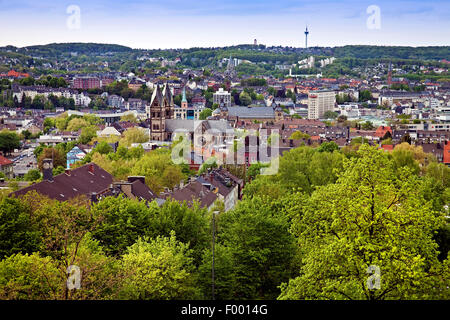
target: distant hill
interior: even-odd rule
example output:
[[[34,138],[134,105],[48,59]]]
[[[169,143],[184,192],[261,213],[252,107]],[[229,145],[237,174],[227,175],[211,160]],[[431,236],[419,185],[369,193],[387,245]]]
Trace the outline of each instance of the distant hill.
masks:
[[[346,46],[333,48],[333,54],[337,57],[348,57],[364,59],[381,58],[405,59],[424,60],[435,60],[450,59],[450,46],[440,46],[418,47],[396,46],[380,46],[358,45],[350,45]]]
[[[413,64],[431,64],[439,67],[444,65],[443,59],[450,61],[450,46],[415,47],[393,46],[350,45],[338,47],[317,47],[303,48],[259,45],[255,46],[247,44],[226,47],[174,49],[137,49],[115,44],[83,43],[51,43],[53,44],[31,46],[19,48],[12,46],[0,47],[0,73],[13,69],[24,72],[30,72],[37,76],[54,72],[62,72],[86,73],[115,71],[128,72],[148,72],[154,69],[156,64],[147,60],[148,57],[156,57],[171,60],[181,57],[181,63],[177,64],[177,68],[202,68],[224,70],[227,65],[221,62],[225,58],[233,58],[250,61],[252,63],[240,63],[236,68],[238,75],[271,76],[281,77],[286,74],[286,70],[280,70],[279,65],[292,65],[309,56],[313,55],[318,59],[333,56],[337,58],[335,62],[322,70],[324,75],[330,77],[337,77],[341,75],[357,75],[358,71],[352,69],[361,68],[379,63],[391,62],[398,65]],[[316,72],[313,68],[307,72]]]
[[[53,44],[29,46],[20,48],[9,46],[0,48],[3,51],[9,50],[24,54],[31,56],[38,56],[46,58],[56,58],[63,55],[70,55],[72,52],[80,55],[100,55],[129,52],[133,51],[133,49],[128,47],[114,44],[83,43],[51,43]]]
[[[290,60],[294,61],[299,57],[293,56],[302,54],[331,55],[340,58],[377,59],[377,58],[392,59],[435,60],[450,59],[450,46],[411,47],[405,46],[383,46],[361,45],[350,45],[339,47],[315,47],[306,49],[302,48],[284,47],[267,47],[263,45],[254,46],[250,45],[241,45],[225,47],[209,48],[198,48],[180,49],[150,50],[134,49],[125,46],[113,44],[85,43],[51,43],[53,44],[31,46],[19,48],[12,46],[1,47],[0,51],[6,51],[8,50],[30,56],[37,56],[45,58],[56,58],[62,56],[68,56],[76,52],[78,55],[99,56],[121,53],[142,52],[163,53],[164,56],[188,55],[190,57],[194,56],[197,58],[209,57],[220,58],[231,55],[235,57],[237,56],[243,59],[254,58],[256,62],[260,60],[260,55],[264,60],[266,54],[277,55],[280,61]],[[290,59],[284,55],[291,55]]]

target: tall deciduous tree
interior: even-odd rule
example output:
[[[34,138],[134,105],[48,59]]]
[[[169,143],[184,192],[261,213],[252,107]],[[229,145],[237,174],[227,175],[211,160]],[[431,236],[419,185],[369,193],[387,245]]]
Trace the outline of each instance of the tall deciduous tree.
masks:
[[[181,181],[184,177],[179,166],[173,164],[169,151],[160,149],[162,150],[156,150],[150,153],[146,154],[138,160],[132,169],[132,174],[144,176],[146,177],[146,183],[154,192],[158,193],[162,191],[164,187],[172,188]]]
[[[82,128],[87,126],[88,124],[88,122],[82,118],[74,118],[69,121],[66,129],[69,131],[77,131]]]
[[[143,128],[134,127],[129,129],[128,129],[123,133],[123,137],[120,141],[120,144],[128,147],[129,146],[133,143],[143,143],[148,141],[149,139],[148,133],[141,129]]]
[[[174,231],[170,237],[158,237],[153,240],[147,240],[140,239],[133,245],[129,248],[127,253],[123,257],[122,264],[123,270],[133,270],[132,274],[124,280],[122,288],[119,297],[126,299],[160,300],[181,299],[194,299],[199,297],[199,291],[195,286],[195,279],[193,275],[194,271],[188,245],[182,243],[176,240]]]
[[[31,224],[31,208],[17,198],[4,198],[0,203],[0,259],[2,259],[16,253],[31,253],[40,249],[41,241],[39,230]]]
[[[444,265],[437,260],[437,245],[433,239],[433,233],[443,222],[443,216],[432,210],[432,204],[421,195],[421,181],[407,168],[396,174],[394,162],[384,152],[363,144],[357,153],[361,156],[345,162],[346,170],[340,174],[336,183],[321,187],[313,193],[310,199],[295,219],[295,229],[299,238],[299,244],[304,253],[301,275],[282,287],[281,299],[369,299],[373,300],[390,299],[441,298],[448,294],[449,274]],[[379,289],[370,276],[378,267],[381,275]],[[376,286],[369,286],[368,281]]]
[[[20,144],[20,139],[18,135],[14,132],[6,130],[4,130],[0,132],[0,152],[1,150],[4,154],[8,154],[10,153],[15,149],[19,148]]]
[[[108,254],[116,256],[125,253],[127,247],[135,243],[139,237],[152,236],[152,220],[154,219],[157,208],[153,202],[149,207],[143,202],[134,201],[130,199],[120,196],[118,197],[107,197],[100,202],[93,205],[91,210],[96,214],[102,214],[104,218],[95,229],[92,233],[94,238],[98,240]]]
[[[305,192],[310,193],[314,190],[315,186],[323,185],[334,182],[336,179],[336,173],[334,169],[341,170],[344,156],[338,152],[328,153],[330,152],[318,152],[317,150],[307,147],[301,147],[299,148],[293,149],[283,155],[280,161],[279,172],[277,175],[278,179],[282,184],[292,188],[300,188]]]
[[[38,164],[39,170],[43,171],[43,160],[46,159],[53,159],[53,167],[56,168],[60,166],[66,167],[66,155],[61,152],[56,148],[45,148],[39,156],[38,160]]]
[[[85,144],[86,144],[90,143],[93,138],[97,136],[97,130],[98,130],[97,126],[93,125],[89,125],[91,126],[88,126],[81,128],[81,134],[79,138],[80,143]]]
[[[31,254],[16,254],[0,261],[0,299],[5,300],[51,300],[60,298],[64,282],[64,280],[59,271],[56,263],[51,257],[41,257],[38,252]]]
[[[199,120],[205,120],[212,115],[212,109],[208,108],[204,108],[206,109],[202,110],[199,116]]]
[[[254,197],[239,203],[238,207],[232,211],[224,213],[220,216],[217,222],[218,230],[218,242],[229,249],[229,253],[223,252],[224,255],[231,255],[233,278],[229,274],[217,275],[219,281],[225,287],[232,285],[232,299],[274,299],[279,293],[278,286],[293,275],[293,268],[296,254],[295,239],[289,231],[289,225],[287,217],[279,212],[279,208],[273,203],[265,201],[260,197]],[[233,279],[231,284],[224,283],[226,279]],[[226,266],[219,266],[219,268],[230,268]],[[204,261],[209,265],[208,259]]]
[[[250,94],[246,93],[248,92],[243,91],[239,96],[239,98],[241,105],[246,106],[250,105],[252,101]]]

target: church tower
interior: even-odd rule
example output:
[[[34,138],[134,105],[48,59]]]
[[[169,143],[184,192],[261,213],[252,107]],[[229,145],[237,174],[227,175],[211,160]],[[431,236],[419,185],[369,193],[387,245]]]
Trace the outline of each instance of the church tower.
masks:
[[[181,108],[186,109],[188,108],[188,102],[186,96],[186,89],[184,86],[183,91],[181,103]]]
[[[168,137],[165,126],[165,119],[173,119],[174,113],[174,107],[173,96],[169,89],[167,82],[162,90],[158,84],[153,93],[150,105],[150,113],[149,111],[150,119],[150,140],[162,141],[166,141]]]

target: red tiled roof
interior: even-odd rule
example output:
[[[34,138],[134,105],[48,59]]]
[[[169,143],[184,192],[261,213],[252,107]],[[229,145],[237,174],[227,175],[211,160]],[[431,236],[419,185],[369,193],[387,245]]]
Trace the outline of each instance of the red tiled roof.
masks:
[[[383,137],[386,133],[388,130],[391,134],[392,136],[392,131],[391,127],[387,126],[381,126],[377,128],[375,135],[378,137]]]
[[[392,145],[383,145],[380,147],[386,151],[392,151],[394,148],[394,146]]]
[[[450,142],[448,141],[446,141],[444,145],[444,147],[443,162],[446,164],[450,164]]]
[[[9,165],[13,163],[12,161],[2,156],[0,156],[0,166],[4,166]]]
[[[14,70],[10,70],[7,74],[8,77],[15,77],[15,78],[23,76],[21,77],[29,77],[29,74],[27,73],[21,73],[17,72]]]

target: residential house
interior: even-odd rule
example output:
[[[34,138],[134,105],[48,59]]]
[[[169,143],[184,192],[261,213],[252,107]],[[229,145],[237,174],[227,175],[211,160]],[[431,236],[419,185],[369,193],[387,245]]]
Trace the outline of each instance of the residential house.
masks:
[[[3,172],[3,173],[7,179],[12,179],[13,177],[13,168],[14,166],[12,161],[0,155],[0,171]]]

